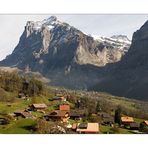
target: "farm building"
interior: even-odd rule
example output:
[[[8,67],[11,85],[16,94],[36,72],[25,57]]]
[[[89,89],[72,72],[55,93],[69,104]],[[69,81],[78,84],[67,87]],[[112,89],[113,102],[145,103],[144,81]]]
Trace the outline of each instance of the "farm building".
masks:
[[[98,112],[97,114],[99,117],[106,118],[110,117],[111,116],[107,113],[103,112]]]
[[[144,124],[148,126],[148,120],[146,120],[142,122],[144,123]]]
[[[107,124],[112,125],[114,122],[114,117],[107,113],[103,112],[98,112],[97,116],[98,114],[99,118],[100,116],[102,120],[102,124],[109,125]]]
[[[23,93],[19,93],[18,96],[18,98],[25,99],[26,99],[26,95]]]
[[[84,112],[83,114],[83,111],[79,110],[70,110],[70,118],[74,120],[80,120],[83,116]]]
[[[67,122],[67,121],[69,118],[69,112],[66,111],[56,110],[54,111],[49,114],[45,116],[44,116],[47,121],[52,120],[56,121],[60,121]]]
[[[124,125],[131,125],[129,124],[134,123],[134,121],[133,117],[123,116],[125,117],[121,117],[121,123]]]
[[[66,98],[62,96],[60,97],[56,97],[51,100],[55,101],[66,101]]]
[[[106,125],[113,125],[114,123],[114,117],[110,116],[111,117],[103,118],[103,119],[102,123]]]
[[[31,118],[32,116],[33,115],[29,112],[20,110],[21,111],[17,110],[19,111],[15,111],[14,113],[16,117],[20,116],[24,118]]]
[[[99,124],[97,123],[78,123],[77,126],[76,132],[84,134],[88,134],[99,133]]]
[[[41,111],[47,108],[47,105],[43,103],[44,104],[32,104],[31,106],[31,110],[36,111]]]

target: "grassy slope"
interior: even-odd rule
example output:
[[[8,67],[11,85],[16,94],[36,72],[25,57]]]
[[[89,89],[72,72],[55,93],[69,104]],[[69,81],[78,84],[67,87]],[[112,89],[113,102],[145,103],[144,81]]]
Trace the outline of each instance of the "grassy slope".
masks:
[[[0,133],[3,134],[30,134],[32,133],[30,129],[29,131],[29,127],[34,125],[35,123],[36,122],[32,119],[26,119],[20,118],[19,120],[13,121],[9,124],[5,126],[0,126]]]
[[[59,103],[58,101],[48,101],[54,96],[51,94],[49,94],[47,98],[47,96],[38,96],[31,100],[31,97],[28,101],[17,98],[16,99],[13,103],[1,102],[0,103],[0,113],[12,113],[17,110],[20,109],[24,109],[29,107],[27,106],[33,103],[46,103],[48,106],[47,112],[52,110],[56,109]],[[35,124],[35,120],[31,119],[24,119],[20,118],[19,120],[13,121],[9,124],[5,126],[1,125],[0,126],[0,133],[19,134],[30,134],[31,132],[27,127],[31,126]],[[108,94],[102,93],[98,93],[98,97],[100,97],[105,100],[109,101],[116,105],[122,105],[130,109],[135,110],[136,110],[136,105],[137,105],[135,101],[126,99],[124,98],[112,96]],[[111,133],[111,127],[109,126],[103,126],[101,125],[100,127],[101,133]],[[127,134],[131,133],[128,129],[119,128],[121,134]],[[42,114],[37,112],[33,112],[33,115],[36,117],[41,117],[42,115]],[[140,119],[135,119],[135,121],[140,123],[140,122],[144,120]],[[72,123],[75,121],[71,120],[70,119],[70,123]],[[12,96],[12,94],[8,94],[11,96]],[[10,105],[11,103],[11,107]],[[13,95],[14,97],[14,94]]]

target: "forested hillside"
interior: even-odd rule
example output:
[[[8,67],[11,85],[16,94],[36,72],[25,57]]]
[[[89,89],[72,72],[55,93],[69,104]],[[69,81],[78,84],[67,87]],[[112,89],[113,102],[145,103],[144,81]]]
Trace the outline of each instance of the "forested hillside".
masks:
[[[26,95],[30,97],[35,96],[42,94],[44,94],[45,88],[42,82],[39,81],[33,78],[31,78],[23,76],[20,76],[16,73],[18,72],[10,72],[0,71],[0,101],[5,101],[7,100],[12,101],[14,99],[14,95],[21,93],[25,93],[23,94]]]

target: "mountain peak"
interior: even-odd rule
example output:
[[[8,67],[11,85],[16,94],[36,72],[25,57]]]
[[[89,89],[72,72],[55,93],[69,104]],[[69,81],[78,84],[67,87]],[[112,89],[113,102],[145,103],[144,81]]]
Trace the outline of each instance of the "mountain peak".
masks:
[[[57,21],[57,17],[56,16],[52,16],[47,19],[45,19],[49,22]]]
[[[59,21],[56,16],[52,16],[48,18],[43,20],[44,21],[28,21],[26,25],[26,28],[31,28],[28,30],[32,30],[32,31],[34,30],[39,31],[37,30],[41,30],[42,27],[45,26],[49,29],[47,30],[49,30],[53,29],[56,25],[61,24],[63,23]]]
[[[148,38],[148,21],[146,21],[142,26],[140,29],[135,32],[134,32],[132,40],[134,42],[138,40],[147,40]]]
[[[60,24],[62,23],[58,20],[56,16],[52,16],[48,18],[43,20],[42,23],[42,24],[47,25],[53,25]]]
[[[127,36],[125,35],[114,35],[112,36],[111,37],[111,38],[122,42],[131,42]]]

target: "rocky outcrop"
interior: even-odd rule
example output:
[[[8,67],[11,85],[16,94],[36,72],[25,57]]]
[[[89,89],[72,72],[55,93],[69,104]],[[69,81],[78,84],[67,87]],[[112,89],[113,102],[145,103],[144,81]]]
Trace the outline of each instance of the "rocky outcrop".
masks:
[[[98,83],[102,81],[106,75],[108,68],[107,64],[111,63],[115,63],[121,60],[122,57],[126,54],[128,50],[130,45],[130,41],[126,41],[114,37],[108,38],[101,37],[98,39],[94,38],[93,36],[87,35],[67,23],[61,22],[54,16],[51,17],[40,22],[35,22],[29,21],[26,25],[23,33],[18,44],[11,55],[7,56],[4,60],[0,62],[0,66],[4,66],[17,67],[20,69],[28,69],[34,72],[40,72],[44,76],[50,79],[50,84],[55,85],[61,86],[65,86],[70,88],[85,89]]]
[[[132,43],[130,48],[126,55],[123,57],[121,61],[113,65],[110,66],[115,68],[110,71],[109,75],[106,75],[103,80],[93,87],[90,89],[109,92],[115,95],[122,96],[123,96],[145,100],[147,100],[148,98],[147,87],[148,89],[148,20],[142,27],[133,34]]]
[[[104,66],[108,63],[112,63],[120,61],[121,57],[125,54],[125,47],[128,51],[130,44],[124,44],[120,41],[105,39],[103,41],[97,40],[90,36],[86,35],[80,31],[66,23],[61,22],[54,16],[40,22],[36,22],[28,21],[26,25],[23,33],[18,44],[11,55],[1,62],[1,65],[16,66],[20,68],[24,68],[28,64],[33,70],[37,70],[34,65],[38,66],[44,63],[47,63],[47,56],[49,61],[52,59],[52,65],[53,63],[53,58],[57,64],[57,61],[61,62],[68,61],[64,64],[71,64],[74,62],[81,65],[86,64],[91,64],[99,67]],[[60,58],[63,61],[59,61]]]

